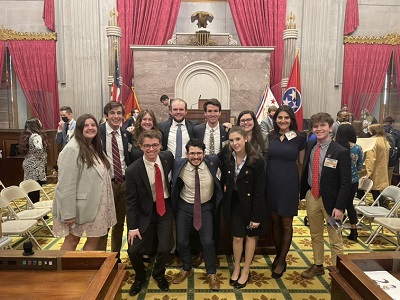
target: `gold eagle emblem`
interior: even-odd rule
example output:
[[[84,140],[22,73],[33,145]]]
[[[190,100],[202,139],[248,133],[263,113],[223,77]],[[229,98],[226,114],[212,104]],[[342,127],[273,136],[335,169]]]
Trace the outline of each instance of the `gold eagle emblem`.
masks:
[[[212,22],[214,18],[212,14],[208,12],[204,11],[197,11],[191,15],[191,21],[192,23],[196,21],[197,19],[198,23],[197,24],[198,28],[206,28],[208,23],[206,22]]]

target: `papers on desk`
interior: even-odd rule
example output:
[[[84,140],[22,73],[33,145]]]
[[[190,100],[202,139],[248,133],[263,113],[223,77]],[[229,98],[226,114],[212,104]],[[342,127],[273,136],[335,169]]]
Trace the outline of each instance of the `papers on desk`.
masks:
[[[356,143],[361,146],[364,153],[367,151],[372,150],[376,143],[377,139],[378,138],[374,138],[370,137],[372,138],[357,138],[357,139]]]
[[[366,271],[364,273],[377,283],[378,286],[382,289],[391,297],[396,300],[400,300],[400,281],[389,273],[390,272],[384,271]]]

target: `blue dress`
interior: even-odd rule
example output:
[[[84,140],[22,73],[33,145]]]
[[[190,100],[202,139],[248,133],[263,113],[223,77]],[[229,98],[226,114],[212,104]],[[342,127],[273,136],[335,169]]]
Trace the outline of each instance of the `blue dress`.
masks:
[[[305,148],[306,138],[305,134],[301,132],[297,132],[295,137],[288,140],[286,135],[282,141],[280,139],[280,134],[276,134],[275,132],[270,132],[270,142],[268,150],[267,179],[267,210],[273,213],[283,216],[296,216],[298,212],[299,194],[299,175],[297,165],[298,153]]]

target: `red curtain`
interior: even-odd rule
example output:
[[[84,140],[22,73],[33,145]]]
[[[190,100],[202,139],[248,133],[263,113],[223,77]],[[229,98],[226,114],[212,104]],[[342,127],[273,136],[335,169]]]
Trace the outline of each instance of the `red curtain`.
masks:
[[[358,4],[358,0],[347,0],[346,10],[345,14],[344,35],[347,35],[355,31],[356,29],[359,25],[359,15]]]
[[[384,83],[386,73],[389,65],[392,49],[392,45],[345,44],[344,51],[344,68],[343,77],[342,100],[342,104],[347,103],[349,110],[354,113],[356,119],[359,119],[361,109],[366,108],[370,113],[375,106]]]
[[[228,0],[232,14],[234,23],[242,46],[274,46],[275,48],[271,56],[270,71],[270,87],[276,99],[282,99],[282,90],[281,85],[284,50],[283,37],[283,30],[285,29],[286,9],[287,0]]]
[[[53,31],[55,31],[55,19],[54,4],[54,0],[44,0],[43,14],[43,18],[45,23],[45,26],[49,29]]]
[[[5,41],[0,41],[0,89],[1,87],[2,81],[3,65],[4,61],[5,45]]]
[[[181,0],[165,0],[161,1],[135,0],[117,0],[117,9],[119,13],[119,25],[122,29],[121,48],[121,74],[123,78],[122,97],[122,103],[125,104],[130,93],[134,71],[133,70],[133,55],[131,49],[129,48],[130,44],[139,45],[164,45],[172,37],[179,11]]]
[[[58,112],[59,108],[57,79],[56,62],[56,41],[9,41],[8,44],[13,65],[30,108],[35,116],[40,119],[43,125],[44,129],[56,129],[59,121],[59,116]]]
[[[396,82],[399,93],[400,93],[400,45],[395,45],[397,46],[394,46],[393,54],[394,58],[395,69],[396,73]]]

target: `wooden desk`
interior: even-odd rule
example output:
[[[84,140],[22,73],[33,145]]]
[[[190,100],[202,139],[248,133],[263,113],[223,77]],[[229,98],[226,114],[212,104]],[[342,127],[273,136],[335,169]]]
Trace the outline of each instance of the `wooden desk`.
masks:
[[[34,255],[30,256],[22,256],[21,251],[11,250],[4,250],[0,252],[0,269],[3,269],[0,273],[0,294],[2,299],[85,299],[122,299],[122,294],[121,287],[124,276],[126,272],[124,269],[125,265],[117,263],[116,253],[91,251],[86,252],[74,251],[36,251]],[[27,270],[25,266],[21,264],[25,260],[31,260],[42,261],[44,266],[44,259],[57,257],[57,270]],[[4,270],[7,266],[9,267],[14,264],[13,259],[15,259],[15,268],[11,270]]]

